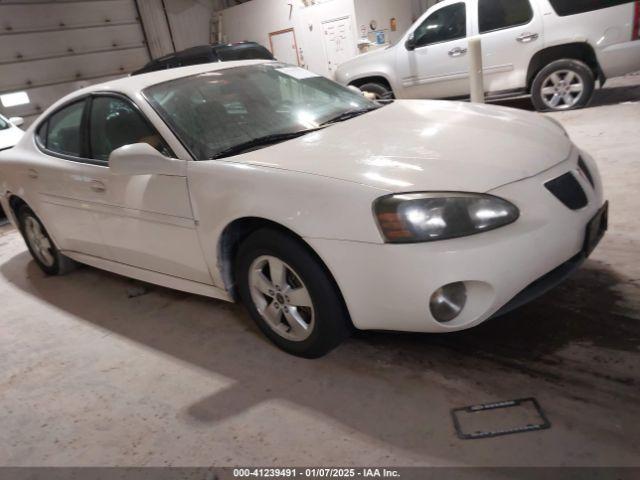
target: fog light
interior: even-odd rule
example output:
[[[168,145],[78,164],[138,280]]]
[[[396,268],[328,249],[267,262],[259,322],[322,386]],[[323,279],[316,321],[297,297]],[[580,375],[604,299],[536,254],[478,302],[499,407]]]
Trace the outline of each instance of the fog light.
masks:
[[[467,297],[466,285],[462,282],[456,282],[444,286],[437,290],[432,296],[430,302],[430,310],[432,315],[438,322],[445,323],[454,320],[462,311],[466,303]]]

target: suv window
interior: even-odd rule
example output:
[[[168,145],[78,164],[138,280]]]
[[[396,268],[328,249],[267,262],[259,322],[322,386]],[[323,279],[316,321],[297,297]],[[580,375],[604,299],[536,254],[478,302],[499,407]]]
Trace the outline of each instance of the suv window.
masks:
[[[457,3],[440,9],[429,16],[414,32],[414,39],[416,47],[421,47],[432,44],[460,39],[466,37],[466,7],[464,3]]]
[[[48,122],[48,130],[44,139],[45,146],[47,149],[57,153],[78,157],[82,156],[81,126],[83,113],[86,101],[82,100],[64,108],[49,117]]]
[[[589,12],[611,7],[627,3],[632,3],[632,0],[583,0],[579,1],[573,0],[550,0],[551,5],[559,16],[565,16]]]
[[[172,152],[159,134],[128,101],[117,97],[107,96],[97,96],[92,101],[89,127],[90,131],[91,158],[98,160],[107,161],[112,151],[122,146],[137,143],[147,143],[166,156],[172,156]]]
[[[481,33],[528,24],[533,18],[533,11],[529,0],[479,0],[479,28]]]

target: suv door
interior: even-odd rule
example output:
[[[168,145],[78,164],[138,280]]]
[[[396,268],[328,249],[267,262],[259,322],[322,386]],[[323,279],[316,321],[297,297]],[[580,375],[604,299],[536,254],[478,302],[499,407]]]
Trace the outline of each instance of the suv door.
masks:
[[[85,182],[91,187],[85,192],[96,219],[96,225],[104,242],[109,260],[185,279],[211,284],[211,278],[204,260],[196,231],[196,224],[191,208],[186,177],[162,175],[144,175],[128,176],[112,174],[108,166],[108,159],[111,152],[121,146],[136,143],[148,143],[166,156],[173,156],[172,152],[158,132],[128,98],[115,94],[97,94],[92,97],[87,118],[87,134],[88,157],[95,164],[90,172],[85,174]]]
[[[486,93],[511,93],[515,90],[521,90],[525,92],[527,85],[527,73],[530,61],[536,52],[543,48],[544,37],[542,16],[536,3],[529,0],[477,0],[478,4],[476,24],[482,39],[484,81]]]
[[[414,98],[449,98],[469,95],[469,65],[467,53],[467,33],[471,29],[467,13],[467,0],[454,3],[448,3],[443,6],[439,5],[431,8],[423,19],[410,35],[410,41],[404,46],[400,46],[398,64],[403,90],[403,97]],[[406,45],[412,44],[411,49]]]

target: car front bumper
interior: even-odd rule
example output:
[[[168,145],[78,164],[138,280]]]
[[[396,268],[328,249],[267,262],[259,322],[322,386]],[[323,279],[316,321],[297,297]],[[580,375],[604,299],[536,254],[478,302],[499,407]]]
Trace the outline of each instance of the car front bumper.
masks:
[[[496,315],[518,306],[556,285],[582,263],[586,228],[604,203],[601,180],[594,162],[587,154],[581,153],[593,177],[594,187],[579,170],[577,163],[579,153],[576,149],[570,159],[536,176],[494,189],[490,193],[509,200],[520,208],[521,216],[515,223],[496,230],[468,237],[443,241],[408,245],[379,244],[306,238],[331,271],[342,293],[356,328],[422,332],[447,332],[471,328]],[[432,294],[442,286],[463,281],[467,289],[467,303],[458,317],[447,323],[437,322],[430,313],[429,302]],[[570,210],[544,187],[545,183],[571,171],[587,195],[588,205],[578,210]]]

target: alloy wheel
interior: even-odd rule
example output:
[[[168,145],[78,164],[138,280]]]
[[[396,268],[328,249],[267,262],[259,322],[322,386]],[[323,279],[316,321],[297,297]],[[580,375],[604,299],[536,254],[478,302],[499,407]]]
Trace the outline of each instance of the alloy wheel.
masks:
[[[585,85],[583,79],[575,72],[571,70],[559,70],[546,77],[542,84],[541,91],[541,97],[546,106],[554,110],[568,110],[575,106],[581,99],[585,90]]]
[[[310,293],[306,286],[292,267],[274,256],[264,255],[255,259],[250,266],[249,277],[249,284],[251,296],[258,312],[272,330],[285,339],[298,342],[306,340],[312,334],[315,324],[315,313]]]
[[[55,260],[52,250],[51,242],[44,232],[39,222],[31,216],[27,216],[24,221],[25,236],[35,255],[46,267],[53,267]]]

